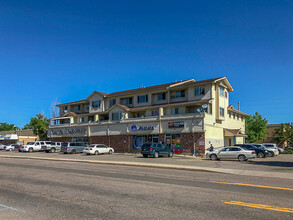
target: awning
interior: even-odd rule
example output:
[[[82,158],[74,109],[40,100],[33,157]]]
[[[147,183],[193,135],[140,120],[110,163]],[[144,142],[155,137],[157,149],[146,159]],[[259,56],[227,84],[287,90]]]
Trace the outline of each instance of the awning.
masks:
[[[238,137],[246,137],[248,136],[244,134],[241,130],[242,129],[224,129],[224,136],[229,137],[235,137],[233,136]]]
[[[17,134],[8,134],[6,135],[0,135],[0,141],[3,140],[18,140],[18,138]]]

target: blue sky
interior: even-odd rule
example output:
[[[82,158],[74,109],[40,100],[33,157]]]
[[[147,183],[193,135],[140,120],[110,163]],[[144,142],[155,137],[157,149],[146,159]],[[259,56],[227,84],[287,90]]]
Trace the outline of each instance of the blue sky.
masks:
[[[14,123],[18,126],[23,126],[32,116],[43,111],[49,116],[50,107],[56,98],[61,102],[66,102],[84,99],[93,91],[111,92],[163,83],[193,78],[199,80],[223,76],[227,76],[235,91],[230,94],[230,102],[235,106],[241,101],[241,111],[251,114],[257,111],[262,114],[272,123],[293,121],[293,102],[292,93],[293,71],[293,0],[260,1],[182,1],[150,1],[80,1],[74,0],[26,1],[0,1],[0,63],[1,89],[0,122]]]

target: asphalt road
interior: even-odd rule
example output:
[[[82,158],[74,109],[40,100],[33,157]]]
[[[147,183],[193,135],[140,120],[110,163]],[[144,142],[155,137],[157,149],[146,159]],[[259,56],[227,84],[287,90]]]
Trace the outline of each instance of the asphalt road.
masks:
[[[122,166],[50,161],[44,161],[24,159],[12,159],[0,158],[0,219],[267,219],[293,219],[293,181],[287,179],[241,176],[203,172],[197,172]],[[254,184],[252,185],[242,185],[240,184]]]

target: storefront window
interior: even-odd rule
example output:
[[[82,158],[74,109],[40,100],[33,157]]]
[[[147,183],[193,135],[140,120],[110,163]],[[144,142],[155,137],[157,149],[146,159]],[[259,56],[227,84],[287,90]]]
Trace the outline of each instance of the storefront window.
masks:
[[[133,149],[140,149],[143,144],[148,143],[152,144],[153,143],[158,143],[159,141],[159,136],[157,135],[134,135],[133,138]]]
[[[166,139],[165,143],[167,147],[181,148],[181,135],[179,134],[166,134],[165,141]]]

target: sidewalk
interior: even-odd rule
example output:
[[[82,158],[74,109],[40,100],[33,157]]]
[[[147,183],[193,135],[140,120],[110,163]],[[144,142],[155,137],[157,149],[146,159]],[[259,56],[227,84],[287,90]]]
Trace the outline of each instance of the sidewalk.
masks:
[[[31,154],[21,153],[9,154],[0,154],[0,158],[30,159],[39,160],[59,161],[70,162],[77,162],[97,164],[118,165],[147,167],[156,168],[171,169],[182,170],[197,171],[212,172],[229,174],[250,176],[267,177],[278,178],[293,179],[292,173],[284,172],[274,172],[261,170],[247,169],[235,169],[211,167],[204,166],[200,161],[205,161],[201,158],[190,157],[187,159],[183,157],[185,164],[183,165],[177,162],[183,159],[179,158],[169,159],[167,164],[164,160],[159,161],[155,159],[149,158],[148,162],[134,161],[127,161],[128,157],[134,155],[127,155],[121,154],[111,155],[92,156],[72,155],[74,157],[68,158],[68,155],[56,154],[35,153]],[[117,156],[119,160],[113,160],[117,158]],[[162,161],[166,163],[158,163]],[[211,161],[207,161],[210,163]]]

